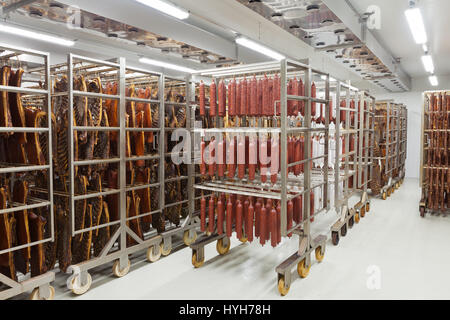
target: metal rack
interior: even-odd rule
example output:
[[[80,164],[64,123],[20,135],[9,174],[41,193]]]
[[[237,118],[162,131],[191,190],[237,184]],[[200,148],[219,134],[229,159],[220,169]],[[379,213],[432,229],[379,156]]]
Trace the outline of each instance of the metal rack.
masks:
[[[334,170],[334,186],[335,207],[340,217],[331,227],[332,243],[336,246],[339,242],[339,236],[344,237],[347,233],[348,229],[353,227],[354,223],[359,223],[360,220],[370,208],[370,201],[367,195],[367,188],[370,166],[369,160],[371,156],[372,135],[371,118],[373,114],[372,107],[374,103],[375,99],[367,94],[348,84],[338,81],[332,86],[336,99],[335,108],[336,112],[335,121],[336,122],[334,135],[336,143]],[[362,193],[359,202],[351,208],[348,200],[361,191]],[[345,142],[341,148],[341,136]],[[342,193],[340,191],[342,183]]]
[[[113,61],[105,61],[69,54],[67,64],[55,67],[54,75],[66,74],[69,83],[67,92],[57,92],[54,96],[67,96],[69,101],[69,109],[73,110],[76,97],[117,103],[117,124],[113,126],[74,126],[74,113],[69,112],[68,132],[69,144],[69,192],[58,192],[59,196],[67,198],[69,202],[71,231],[71,237],[107,228],[111,231],[110,236],[98,255],[69,265],[66,272],[72,274],[67,281],[67,286],[74,294],[83,294],[91,287],[92,279],[88,271],[98,266],[114,261],[113,272],[116,277],[124,277],[130,270],[130,255],[143,250],[147,250],[147,259],[151,262],[157,261],[161,256],[170,254],[172,247],[181,243],[172,243],[173,236],[181,234],[185,243],[189,244],[195,237],[196,222],[190,210],[177,226],[165,221],[164,212],[167,208],[188,202],[184,199],[178,203],[165,203],[165,187],[166,183],[187,178],[183,177],[165,179],[165,160],[171,153],[166,150],[166,136],[173,131],[165,126],[166,106],[175,103],[165,99],[165,85],[170,81],[177,81],[186,88],[186,79],[170,79],[161,74],[127,66],[124,57]],[[115,132],[117,136],[115,154],[104,158],[86,159],[74,159],[74,135],[80,132]],[[118,196],[109,212],[114,209],[117,213],[117,220],[88,227],[77,228],[75,207],[78,200]],[[75,183],[80,167],[94,167],[99,165],[109,167],[117,171],[116,178],[112,179],[116,186],[82,194],[75,193]],[[74,88],[74,77],[78,73],[117,82],[117,93],[111,94],[81,91]],[[150,126],[132,127],[132,120],[127,120],[127,108],[133,109],[137,103],[150,106],[151,112],[158,119]],[[147,192],[151,196],[157,192],[157,206],[151,206],[150,211],[138,209],[139,205],[136,195],[139,191]],[[146,134],[153,134],[153,147],[144,147],[145,151],[129,150],[135,142],[131,143],[131,139],[144,138]],[[138,86],[153,85],[159,96],[142,98],[133,95],[134,85]],[[137,170],[142,174],[147,165],[157,171],[156,181],[147,176],[145,181],[134,181]],[[151,228],[148,220],[156,221],[157,227]],[[187,107],[185,103],[176,103],[180,107]],[[186,117],[189,118],[189,109],[186,108]],[[189,93],[186,89],[186,99],[189,100]],[[141,229],[143,224],[147,224],[145,230]],[[192,182],[188,179],[188,190]],[[187,120],[186,124],[189,131],[189,124]]]
[[[52,148],[48,147],[40,163],[33,163],[28,152],[24,153],[24,161],[20,163],[8,161],[2,162],[0,172],[5,194],[3,207],[0,211],[3,237],[15,230],[9,225],[16,223],[10,221],[22,215],[21,222],[27,230],[27,239],[18,239],[18,243],[13,243],[11,238],[8,239],[6,247],[0,247],[0,255],[9,260],[8,265],[10,276],[0,273],[0,299],[7,299],[25,292],[32,290],[30,299],[54,299],[54,288],[49,285],[55,278],[54,273],[48,270],[42,261],[36,261],[32,255],[44,252],[44,247],[52,244],[54,240],[54,228],[52,178],[53,174],[52,157]],[[0,133],[7,135],[11,133],[17,134],[22,133],[30,138],[40,135],[48,146],[52,146],[52,124],[50,98],[50,87],[49,54],[42,52],[0,44],[0,62],[3,66],[19,64],[17,69],[21,68],[20,61],[22,55],[32,56],[43,67],[42,72],[36,75],[44,84],[39,88],[34,87],[35,82],[31,88],[29,82],[22,77],[22,86],[12,86],[8,83],[0,82],[0,92],[4,102],[11,93],[21,94],[20,100],[37,98],[35,109],[46,113],[41,116],[43,121],[39,127],[14,126],[14,122],[0,128]],[[25,197],[25,203],[16,201],[14,197],[15,193],[12,189],[20,182],[28,183],[28,197]],[[19,252],[24,250],[30,255],[25,261],[24,271],[18,272],[13,256],[17,258]],[[6,140],[13,139],[14,135],[1,137],[3,145]],[[10,155],[14,152],[11,148],[3,151]],[[24,143],[12,142],[13,143],[24,148]],[[26,69],[23,74],[30,77],[30,72]],[[14,194],[11,200],[10,189]],[[42,239],[35,233],[41,233]],[[39,265],[36,271],[35,262]],[[30,264],[32,272],[28,271]],[[10,109],[9,103],[5,108]],[[17,62],[12,60],[17,58]],[[28,82],[28,86],[23,85]]]
[[[280,165],[281,169],[276,176],[276,183],[262,181],[262,175],[258,173],[253,181],[247,174],[241,179],[221,177],[216,173],[211,180],[195,184],[195,189],[232,196],[243,197],[257,197],[279,201],[279,239],[295,234],[299,236],[299,250],[275,268],[278,278],[278,288],[281,295],[287,294],[292,281],[291,270],[296,266],[301,278],[307,277],[312,264],[311,255],[314,251],[319,262],[324,258],[326,237],[322,235],[312,238],[310,227],[313,216],[329,210],[329,187],[328,154],[329,122],[329,75],[314,69],[307,65],[290,60],[283,60],[278,62],[248,65],[202,71],[195,75],[194,80],[213,78],[226,82],[235,79],[242,79],[249,75],[261,78],[275,73],[280,75],[280,93],[279,100],[275,99],[270,116],[236,116],[232,125],[228,124],[218,115],[215,119],[215,128],[205,129],[196,127],[193,132],[206,136],[216,134],[219,144],[224,135],[280,135],[279,140],[281,147]],[[226,254],[230,247],[230,239],[226,232],[219,233],[215,222],[214,230],[209,230],[191,245],[192,251],[192,262],[195,267],[200,267],[205,259],[204,248],[207,244],[217,241],[217,250],[220,255]],[[287,163],[288,135],[304,135],[304,160]],[[288,202],[302,196],[303,206],[302,216],[299,221],[289,225],[288,212]],[[312,127],[312,105],[316,103],[325,105],[325,122],[322,127]],[[315,157],[311,156],[311,138],[313,133],[323,134],[324,144],[324,154]],[[305,95],[288,94],[288,81],[296,76],[304,80]],[[305,114],[301,120],[287,114],[289,101],[303,101]],[[314,80],[319,81],[321,76],[325,77],[325,99],[313,97],[311,87]],[[322,188],[322,203],[319,208],[311,208],[311,196],[315,188]],[[304,173],[296,176],[287,173],[288,168],[304,164]],[[313,168],[312,162],[322,159],[325,165],[321,168]],[[244,229],[239,240],[245,243],[248,239],[248,235]],[[232,225],[232,231],[240,232],[237,222]],[[198,106],[192,105],[194,109]]]
[[[375,113],[375,128],[382,141],[379,146],[380,150],[378,155],[374,154],[372,158],[373,164],[374,166],[378,165],[381,169],[381,176],[377,177],[373,176],[372,179],[380,179],[380,194],[385,201],[394,191],[399,186],[398,179],[399,160],[400,154],[399,148],[400,136],[400,123],[401,105],[393,102],[393,100],[384,100],[382,101],[377,101]]]
[[[401,105],[400,116],[400,120],[399,143],[400,144],[399,151],[399,164],[398,183],[401,185],[403,182],[405,177],[406,171],[407,146],[407,133],[408,113],[406,105]]]
[[[425,217],[426,213],[439,213],[448,214],[450,209],[450,176],[449,157],[450,131],[449,127],[450,117],[450,98],[448,89],[441,91],[428,91],[424,92],[423,97],[424,102],[422,116],[421,149],[420,181],[422,192],[419,208],[421,217]]]

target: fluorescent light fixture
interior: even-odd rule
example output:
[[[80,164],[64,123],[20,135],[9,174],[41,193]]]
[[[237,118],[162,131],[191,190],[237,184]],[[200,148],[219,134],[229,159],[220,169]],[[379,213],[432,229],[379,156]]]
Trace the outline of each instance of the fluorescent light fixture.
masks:
[[[438,86],[439,82],[438,84],[438,79],[437,77],[433,75],[434,76],[430,76],[429,79],[431,85],[434,86]]]
[[[422,45],[423,51],[426,53],[428,53],[428,47],[426,43]]]
[[[164,61],[155,60],[147,58],[140,58],[139,62],[151,65],[158,66],[164,68],[170,69],[187,73],[195,73],[197,70],[192,69],[185,67],[169,63],[163,62]]]
[[[36,32],[25,29],[2,24],[0,24],[0,32],[2,32],[19,36],[33,39],[35,40],[48,42],[64,46],[72,46],[76,43],[70,40],[38,32]]]
[[[265,55],[279,61],[285,58],[286,57],[281,54],[280,54],[275,51],[255,42],[244,37],[239,37],[235,40],[237,44],[238,44]]]
[[[406,10],[405,13],[410,29],[417,44],[423,44],[427,42],[427,36],[421,12],[419,8],[412,8]]]
[[[426,55],[422,56],[422,61],[426,71],[430,73],[434,73],[434,64],[431,55]]]
[[[139,2],[143,4],[151,7],[166,14],[174,17],[181,20],[187,19],[189,16],[189,12],[176,6],[160,0],[136,0]]]

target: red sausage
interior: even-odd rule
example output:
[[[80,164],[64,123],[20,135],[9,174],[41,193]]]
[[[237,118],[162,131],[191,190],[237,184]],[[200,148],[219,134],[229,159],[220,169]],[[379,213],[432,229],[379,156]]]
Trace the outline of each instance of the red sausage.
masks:
[[[253,181],[255,178],[256,167],[257,161],[257,149],[255,141],[256,139],[253,137],[251,137],[249,143],[249,158],[248,171],[249,181]]]
[[[276,247],[278,238],[277,235],[277,212],[275,208],[272,208],[270,212],[270,217],[271,235],[271,243],[272,247]]]
[[[289,230],[291,229],[293,225],[293,221],[294,207],[292,200],[289,200],[287,204],[287,230]],[[288,237],[290,237],[292,236],[292,232],[291,231],[288,235]]]
[[[236,164],[237,160],[235,156],[235,139],[236,138],[232,137],[228,145],[228,155],[229,157],[227,166],[228,168],[228,178],[232,179],[235,175],[236,168]]]
[[[205,154],[205,149],[206,145],[204,140],[202,137],[201,146],[201,159],[200,168],[200,172],[202,175],[206,175],[206,166],[205,157],[204,152]]]
[[[265,136],[260,142],[260,170],[261,180],[264,184],[267,180],[267,167],[269,160],[267,152],[268,148],[267,143],[267,139]]]
[[[205,111],[205,86],[203,82],[203,81],[200,82],[199,93],[199,98],[200,102],[199,107],[200,116],[205,116],[206,112]]]
[[[241,99],[240,104],[241,102],[240,109],[240,113],[238,113],[239,116],[243,116],[246,115],[246,111],[247,107],[246,105],[247,101],[247,81],[245,77],[244,79],[241,83]]]
[[[314,221],[314,217],[313,216],[315,211],[314,202],[314,192],[311,191],[310,196],[310,215],[311,219],[309,220],[312,222]]]
[[[301,146],[301,141],[300,139],[296,139],[294,143],[294,162],[298,162],[302,160],[301,157],[301,151],[302,153]],[[301,172],[301,164],[298,164],[294,166],[294,173],[297,177]]]
[[[201,232],[205,232],[206,230],[206,199],[202,196],[200,203],[201,203],[200,213],[201,223]]]
[[[268,84],[269,96],[268,102],[269,104],[268,112],[268,116],[272,116],[274,115],[276,110],[274,110],[274,81],[270,76]]]
[[[292,103],[292,112],[294,116],[297,116],[298,114],[299,109],[298,100],[294,100]],[[293,83],[293,87],[292,89],[294,93],[294,95],[299,95],[299,83],[295,77]]]
[[[236,114],[236,82],[234,78],[229,86],[230,97],[230,101],[228,102],[229,106],[229,111],[228,109],[229,115],[229,116],[234,117]],[[231,91],[230,89],[231,86]]]
[[[311,88],[311,96],[312,98],[316,98],[316,86],[314,82],[313,81]],[[314,115],[316,114],[316,102],[312,102],[311,105],[311,114]]]
[[[243,136],[239,138],[238,149],[238,177],[239,179],[243,179],[245,175],[245,136],[244,138]]]
[[[217,103],[216,90],[216,86],[215,81],[213,78],[210,88],[210,116],[215,118],[217,110]]]
[[[235,110],[235,114],[239,116],[241,115],[241,82],[238,82],[236,86],[236,97]]]
[[[231,237],[232,233],[233,215],[233,204],[231,200],[231,197],[229,197],[226,208],[226,233],[227,237]]]
[[[251,89],[250,90],[250,106],[249,115],[252,116],[256,116],[257,114],[257,81],[255,76],[254,76],[250,84]]]
[[[217,231],[219,235],[223,234],[223,230],[224,214],[224,204],[222,201],[222,197],[219,197],[218,201],[217,202]]]
[[[300,138],[300,149],[301,151],[300,156],[300,160],[304,160],[304,138],[302,135]],[[300,169],[302,174],[304,171],[304,163],[302,163]]]
[[[302,217],[302,197],[301,195],[293,200],[293,219],[297,225],[298,224],[301,223]]]
[[[208,221],[208,231],[211,233],[215,232],[214,231],[214,226],[215,202],[215,198],[213,194],[210,198],[209,202]]]
[[[236,209],[236,195],[234,194],[233,193],[230,197],[232,204],[232,217],[231,220],[233,225],[235,223]]]
[[[336,123],[336,119],[333,115],[333,102],[330,98],[329,105],[329,124],[334,123],[334,124]]]
[[[261,81],[263,82],[262,87],[262,97],[263,111],[263,115],[266,116],[270,116],[269,96],[269,87],[267,75],[265,75],[263,80]]]
[[[220,80],[219,84],[218,93],[219,97],[218,102],[218,114],[220,117],[224,117],[226,112],[226,105],[225,107],[226,99],[226,91],[225,84],[223,80]]]
[[[301,78],[299,81],[299,91],[298,95],[304,97],[305,95],[305,89],[304,84]],[[303,117],[305,116],[305,100],[304,102],[303,100],[299,102],[299,106],[300,112]]]
[[[217,158],[218,172],[218,176],[220,177],[224,177],[225,168],[224,149],[224,143],[223,139],[219,141],[217,145]]]
[[[243,206],[240,200],[237,201],[236,212],[236,235],[238,239],[241,239],[242,237],[242,233],[243,227],[242,229],[243,215]]]
[[[211,140],[209,144],[209,157],[208,172],[211,177],[215,175],[215,149],[216,143],[215,139],[213,140]]]
[[[260,235],[260,228],[261,214],[262,202],[261,198],[258,198],[255,205],[255,237],[259,237]]]
[[[288,100],[287,103],[287,114],[288,116],[292,116],[293,114],[293,107],[294,101],[292,100]],[[289,95],[295,94],[294,93],[294,89],[293,91],[294,86],[293,79],[290,79],[288,84],[287,93]]]
[[[262,80],[258,80],[257,83],[257,116],[263,116],[263,106],[262,102],[263,90],[263,82]]]
[[[280,202],[278,202],[277,207],[277,232],[276,230],[277,236],[277,243],[278,245],[281,241],[281,206]]]
[[[249,115],[250,111],[250,107],[251,91],[251,80],[249,79],[246,83],[246,99],[245,110],[244,116],[245,116]]]
[[[274,185],[277,181],[277,178],[279,170],[279,146],[277,137],[272,139],[271,148],[271,181]]]
[[[346,112],[345,110],[341,110],[340,113],[340,122],[342,123],[346,121]],[[340,106],[341,108],[345,108],[346,106],[346,102],[344,99],[342,102],[341,100]]]
[[[279,116],[281,115],[281,103],[280,99],[281,93],[281,83],[278,74],[276,74],[274,78],[274,103],[276,103],[276,115]]]
[[[266,218],[267,214],[265,213],[267,212],[266,207],[263,206],[261,209],[260,220],[260,244],[264,246],[264,245],[266,241]]]
[[[248,219],[248,210],[250,203],[249,199],[248,198],[244,201],[243,210],[243,229],[245,232],[245,236],[247,235]]]
[[[251,201],[248,208],[247,221],[246,225],[247,227],[246,232],[248,241],[251,242],[253,241],[253,229],[254,213],[254,209],[253,204]]]
[[[292,163],[296,160],[294,158],[295,146],[295,142],[294,138],[290,136],[288,139],[288,149],[287,147],[288,153],[288,158],[287,156],[288,161],[288,165]],[[290,167],[288,166],[288,172],[294,172],[294,167]]]

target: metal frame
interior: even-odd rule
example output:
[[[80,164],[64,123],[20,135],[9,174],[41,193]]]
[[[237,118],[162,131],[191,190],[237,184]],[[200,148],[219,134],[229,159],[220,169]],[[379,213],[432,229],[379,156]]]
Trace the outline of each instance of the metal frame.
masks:
[[[287,237],[291,232],[299,235],[299,250],[274,269],[278,275],[278,280],[283,279],[285,289],[289,288],[292,280],[291,271],[299,262],[303,261],[306,268],[311,267],[311,253],[320,247],[320,253],[324,255],[325,249],[326,235],[320,235],[312,239],[310,227],[311,220],[310,195],[314,188],[323,188],[323,207],[315,210],[314,215],[329,210],[328,191],[329,176],[328,167],[329,103],[329,75],[320,71],[313,69],[308,65],[291,60],[284,59],[279,62],[261,63],[202,71],[195,75],[202,77],[212,77],[225,80],[250,74],[261,74],[275,72],[280,73],[281,92],[280,101],[281,117],[273,116],[273,127],[265,128],[261,119],[253,123],[256,127],[224,128],[221,119],[216,118],[216,129],[201,129],[195,128],[194,132],[212,133],[268,133],[273,132],[280,133],[281,155],[281,169],[276,186],[272,185],[261,185],[257,177],[257,183],[228,182],[226,178],[219,180],[216,174],[216,181],[193,185],[195,189],[206,190],[230,194],[247,195],[256,195],[281,201],[281,237]],[[305,136],[305,159],[299,162],[287,164],[287,134],[301,134]],[[287,201],[303,194],[303,221],[288,230],[287,223]],[[288,100],[305,101],[305,115],[303,127],[291,127],[288,122],[287,107]],[[204,261],[204,246],[217,240],[222,240],[226,246],[230,240],[225,234],[218,235],[215,231],[212,235],[207,233],[191,245],[192,253],[198,261]],[[323,128],[312,128],[311,123],[311,102],[325,104],[325,113],[326,123]],[[300,74],[304,75],[305,96],[287,95],[287,82],[289,78]],[[324,155],[313,158],[311,154],[311,136],[313,132],[323,133],[325,137],[325,150]],[[325,99],[311,98],[311,85],[313,81],[313,75],[325,76]],[[287,171],[288,167],[304,163],[304,176],[293,178],[288,176]],[[322,170],[310,169],[310,162],[324,158],[324,166]],[[276,189],[278,193],[271,191]]]
[[[164,74],[128,67],[125,58],[119,58],[116,62],[104,61],[76,55],[68,54],[67,66],[61,65],[67,73],[69,84],[69,91],[63,94],[68,95],[70,110],[73,110],[73,96],[94,97],[119,101],[118,108],[120,123],[119,128],[83,127],[74,127],[73,122],[73,113],[70,111],[69,129],[69,143],[70,155],[69,159],[70,175],[70,194],[66,195],[70,197],[70,214],[72,221],[72,236],[81,233],[117,224],[118,228],[107,243],[99,256],[68,267],[67,273],[72,273],[67,282],[67,288],[76,293],[78,289],[91,285],[89,270],[101,265],[114,261],[113,272],[118,276],[124,276],[129,270],[129,255],[147,249],[147,259],[151,255],[158,257],[155,261],[162,255],[168,255],[173,247],[172,239],[176,235],[189,233],[189,239],[194,238],[198,221],[194,219],[193,212],[189,210],[189,215],[182,221],[181,225],[160,233],[153,229],[144,235],[144,240],[137,236],[127,224],[131,220],[161,212],[166,208],[177,204],[165,204],[165,194],[164,187],[166,182],[173,179],[165,179],[164,160],[171,153],[165,153],[165,135],[168,131],[165,127],[165,104],[174,104],[165,100],[164,93],[166,78]],[[78,200],[101,195],[105,196],[115,193],[119,194],[120,217],[119,221],[80,230],[74,230],[74,203]],[[119,158],[95,160],[74,161],[73,146],[73,133],[78,130],[103,131],[119,131]],[[93,194],[81,195],[74,195],[74,167],[83,165],[96,164],[117,163],[119,167],[119,188]],[[117,71],[119,87],[119,91],[117,95],[98,94],[73,90],[74,61],[88,63],[94,66],[107,66],[106,72]],[[158,105],[159,111],[159,128],[126,128],[126,102],[144,102]],[[158,210],[127,218],[126,205],[127,192],[152,187],[159,187]],[[158,182],[144,185],[126,185],[126,168],[127,162],[139,160],[149,160],[158,158],[159,162]],[[126,157],[126,132],[156,132],[158,140],[158,155],[145,155],[141,157],[132,156]],[[159,98],[158,100],[127,97],[125,93],[127,82],[125,75],[130,72],[142,73],[144,78],[157,78]],[[131,237],[137,244],[127,247],[127,236]],[[190,118],[190,110],[186,107],[186,119]],[[190,99],[188,90],[186,90],[186,101]],[[187,121],[187,128],[189,131],[191,122]],[[103,71],[95,71],[96,75]],[[179,79],[186,82],[188,79]],[[189,187],[193,183],[189,181]],[[181,202],[188,202],[188,199]]]
[[[47,189],[44,193],[48,196],[48,201],[37,199],[29,199],[27,204],[12,204],[11,208],[0,210],[0,215],[19,211],[41,207],[49,207],[50,213],[50,227],[51,237],[23,245],[17,246],[4,250],[0,250],[0,254],[4,254],[45,243],[54,241],[54,226],[53,199],[53,181],[52,148],[48,147],[48,152],[47,165],[38,166],[32,165],[15,166],[8,164],[3,164],[0,173],[4,174],[11,173],[20,173],[34,171],[48,171]],[[44,67],[45,82],[46,88],[42,89],[21,88],[8,86],[0,86],[0,91],[21,93],[40,96],[46,98],[46,102],[41,105],[44,111],[47,112],[47,127],[43,128],[34,128],[6,127],[0,128],[2,132],[47,132],[48,146],[52,145],[52,137],[51,132],[52,128],[51,113],[51,82],[49,64],[51,54],[12,46],[4,44],[0,44],[0,50],[14,51],[13,57],[22,54],[26,54],[42,58]],[[0,299],[7,299],[34,289],[38,289],[38,297],[41,299],[52,299],[52,294],[50,284],[55,278],[54,272],[49,271],[44,274],[26,279],[26,276],[16,281],[0,273],[0,282],[10,288],[0,291]]]

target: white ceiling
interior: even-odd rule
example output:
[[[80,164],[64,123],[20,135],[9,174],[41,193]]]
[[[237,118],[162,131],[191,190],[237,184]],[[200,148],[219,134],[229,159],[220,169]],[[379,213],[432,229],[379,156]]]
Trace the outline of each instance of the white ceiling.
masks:
[[[396,57],[401,58],[401,65],[405,72],[413,78],[423,77],[427,75],[420,59],[423,54],[421,46],[416,44],[410,31],[405,17],[404,12],[408,7],[408,0],[350,0],[351,4],[361,13],[365,12],[370,5],[376,5],[380,7],[381,11],[381,30],[372,30],[373,34],[382,45]],[[429,46],[435,65],[436,75],[450,75],[450,32],[450,20],[447,13],[450,12],[450,0],[416,0],[417,6],[421,8],[429,41]]]

